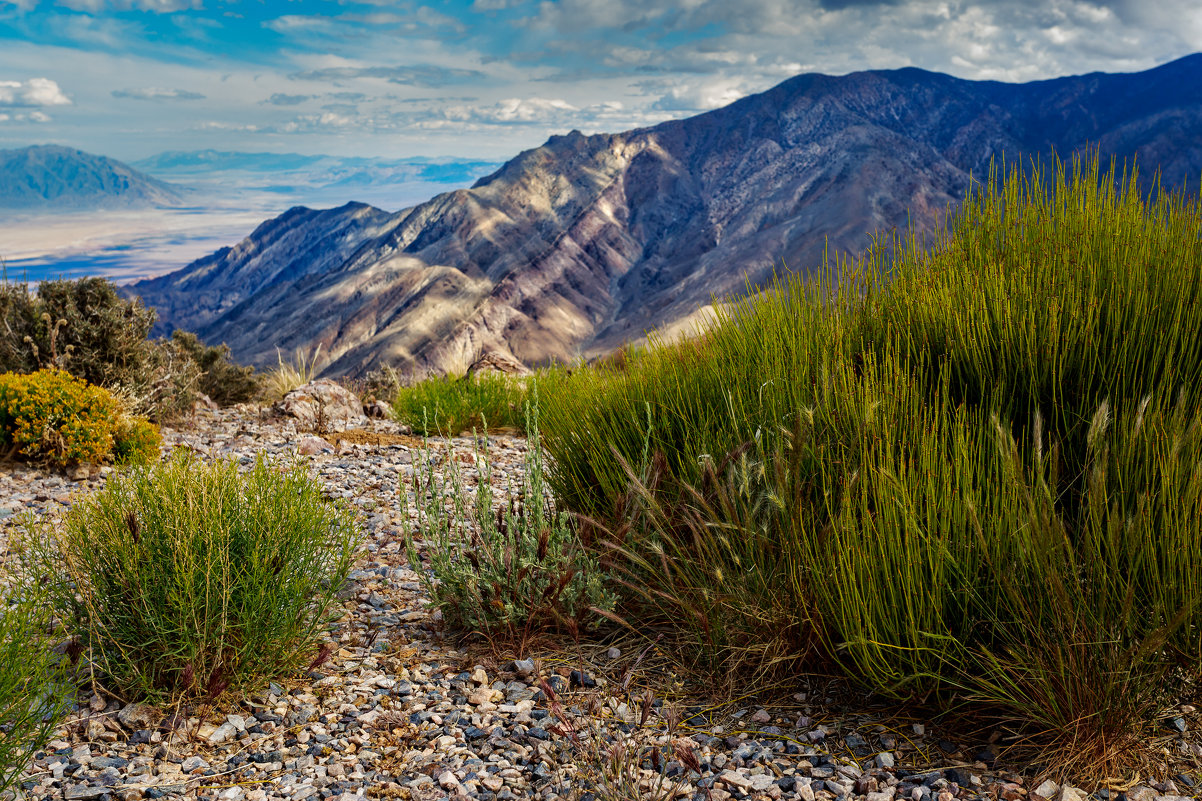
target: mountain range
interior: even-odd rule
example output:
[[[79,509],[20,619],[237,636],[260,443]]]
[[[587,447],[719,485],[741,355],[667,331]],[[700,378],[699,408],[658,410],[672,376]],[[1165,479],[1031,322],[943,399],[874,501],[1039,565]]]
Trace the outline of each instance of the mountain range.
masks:
[[[117,160],[57,145],[38,145],[17,149],[0,150],[0,207],[30,211],[88,210],[180,205],[187,190],[156,179]]]
[[[871,232],[909,225],[930,229],[1000,157],[1016,160],[1095,149],[1103,160],[1137,158],[1145,173],[1158,169],[1165,186],[1182,187],[1202,176],[1202,60],[1201,53],[1137,74],[1096,73],[1021,84],[966,80],[913,68],[834,76],[806,74],[712,112],[624,133],[552,136],[543,146],[524,152],[472,185],[392,214],[358,203],[323,211],[298,208],[263,224],[245,240],[177,271],[129,287],[160,312],[160,327],[195,329],[205,341],[229,343],[237,359],[261,365],[275,362],[277,350],[322,348],[328,375],[358,375],[385,363],[416,372],[456,371],[487,351],[533,364],[600,354],[658,327],[686,324],[716,299],[765,283],[780,269],[813,270],[826,250],[854,253],[868,245]]]

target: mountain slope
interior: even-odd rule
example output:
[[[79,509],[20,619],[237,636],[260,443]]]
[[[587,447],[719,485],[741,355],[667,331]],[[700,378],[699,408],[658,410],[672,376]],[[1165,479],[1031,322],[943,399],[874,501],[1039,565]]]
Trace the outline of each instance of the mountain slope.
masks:
[[[1137,156],[1146,171],[1159,167],[1167,185],[1179,186],[1202,175],[1202,58],[1200,54],[1136,75],[1093,74],[1025,84],[968,81],[916,69],[864,72],[840,77],[803,75],[713,112],[622,134],[558,136],[518,156],[468,190],[447,193],[381,222],[381,233],[362,240],[344,260],[291,277],[277,270],[236,305],[189,316],[205,340],[228,342],[240,359],[262,364],[275,359],[275,348],[322,346],[333,358],[328,374],[357,374],[383,363],[436,371],[460,368],[483,351],[496,351],[529,363],[601,353],[656,326],[677,322],[717,297],[765,282],[777,268],[813,269],[826,247],[853,253],[868,244],[871,231],[908,224],[930,227],[947,207],[963,197],[972,175],[984,176],[991,159],[1098,148],[1103,158]],[[188,275],[204,268],[201,261],[172,276],[186,297]],[[243,245],[249,253],[257,248],[254,236]]]
[[[181,189],[148,176],[119,161],[56,145],[43,145],[9,150],[0,150],[0,207],[43,210],[120,208],[179,205],[182,201]]]

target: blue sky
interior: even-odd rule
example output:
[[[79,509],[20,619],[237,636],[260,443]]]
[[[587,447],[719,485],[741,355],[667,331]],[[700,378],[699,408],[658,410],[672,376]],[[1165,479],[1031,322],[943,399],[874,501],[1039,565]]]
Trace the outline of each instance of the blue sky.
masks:
[[[379,0],[0,0],[0,148],[52,141],[131,160],[166,150],[220,149],[398,157],[449,155],[501,159],[565,130],[616,131],[698,113],[768,87],[802,71],[836,73],[913,65],[970,78],[1026,80],[1098,70],[1137,71],[1202,49],[1202,5],[1195,0],[742,0],[448,0],[421,4]]]

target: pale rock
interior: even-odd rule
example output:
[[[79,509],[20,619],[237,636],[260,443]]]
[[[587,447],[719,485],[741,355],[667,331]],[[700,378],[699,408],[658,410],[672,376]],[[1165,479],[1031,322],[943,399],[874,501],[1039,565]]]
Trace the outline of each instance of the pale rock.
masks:
[[[296,450],[298,454],[306,456],[311,456],[328,453],[333,453],[335,449],[328,441],[316,436],[307,436],[298,440],[296,444]]]
[[[1057,783],[1049,779],[1044,781],[1033,790],[1035,794],[1049,801],[1055,798],[1060,788]]]
[[[366,426],[367,422],[357,396],[331,379],[319,379],[289,393],[272,408],[279,415],[295,418],[298,428],[320,432],[329,431],[343,431],[349,428]]]

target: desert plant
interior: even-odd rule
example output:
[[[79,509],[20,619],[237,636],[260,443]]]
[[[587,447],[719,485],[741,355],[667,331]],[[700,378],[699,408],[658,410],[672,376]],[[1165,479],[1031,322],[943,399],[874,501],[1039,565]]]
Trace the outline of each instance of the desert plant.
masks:
[[[162,436],[159,427],[142,417],[124,417],[118,422],[114,434],[113,460],[116,465],[146,465],[158,461],[162,445]]]
[[[54,608],[77,636],[97,676],[127,695],[151,699],[212,698],[290,673],[313,660],[318,639],[352,562],[359,535],[354,514],[322,497],[322,486],[300,466],[283,467],[261,458],[243,474],[234,460],[206,464],[182,452],[167,463],[115,474],[101,491],[73,505],[58,528],[49,518],[28,520],[18,539],[18,552],[27,572],[43,577]]]
[[[62,465],[74,462],[97,463],[104,461],[113,451],[115,426],[120,413],[119,407],[112,395],[102,388],[91,386],[61,370],[50,369],[28,375],[0,374],[0,445],[6,446],[11,453],[33,458],[43,458]]]
[[[262,388],[267,401],[275,401],[281,399],[290,392],[312,382],[317,374],[317,366],[321,351],[320,343],[308,358],[299,348],[291,361],[284,360],[281,352],[277,349],[277,367],[270,370],[262,377]]]
[[[861,260],[823,266],[817,281],[785,278],[773,290],[723,308],[720,323],[701,340],[650,348],[618,370],[582,370],[542,387],[552,483],[561,506],[599,517],[617,541],[604,552],[633,589],[630,616],[672,624],[728,653],[717,665],[757,668],[769,647],[742,620],[786,604],[806,633],[787,657],[805,664],[808,649],[872,691],[901,698],[968,698],[1073,752],[1066,765],[1092,760],[1088,773],[1131,766],[1147,715],[1202,664],[1198,586],[1202,579],[1198,473],[1202,364],[1202,211],[1195,199],[1138,190],[1135,175],[1102,174],[1096,162],[1077,162],[1072,169],[1014,171],[981,184],[940,232],[879,241]],[[711,465],[747,442],[749,464],[724,475]],[[662,456],[655,487],[643,471],[656,453]]]
[[[186,353],[201,371],[196,388],[221,407],[251,401],[261,390],[253,367],[239,365],[231,361],[229,348],[225,345],[207,346],[193,333],[177,330],[172,335],[172,342]]]
[[[525,423],[524,408],[527,396],[527,385],[521,380],[497,373],[482,373],[472,376],[445,376],[428,378],[406,387],[397,388],[390,400],[397,421],[425,434],[457,435],[465,431],[476,430],[522,429]]]
[[[544,480],[545,466],[539,435],[536,401],[527,412],[528,449],[519,485],[507,487],[508,500],[499,509],[494,501],[491,458],[478,438],[473,456],[478,473],[474,500],[468,497],[462,470],[452,448],[438,455],[427,443],[406,486],[400,488],[402,505],[408,514],[410,493],[415,507],[415,529],[408,539],[409,558],[448,625],[458,629],[501,638],[521,649],[533,634],[549,630],[581,632],[597,620],[599,610],[611,610],[614,598],[598,568],[597,561],[578,540],[573,519],[566,513],[554,510]],[[419,540],[429,563],[424,570],[418,549]]]
[[[220,403],[238,403],[253,397],[257,383],[251,368],[232,364],[224,347],[206,348],[194,335],[180,331],[171,339],[148,339],[156,317],[154,311],[123,297],[112,283],[99,277],[86,279],[42,282],[34,292],[24,283],[0,283],[0,370],[27,374],[44,368],[61,369],[119,395],[130,411],[162,421],[180,416],[190,408],[201,391]]]
[[[53,648],[50,612],[39,596],[36,585],[29,585],[9,594],[0,595],[0,795],[18,780],[33,754],[47,742],[70,702],[71,687],[64,660]]]

